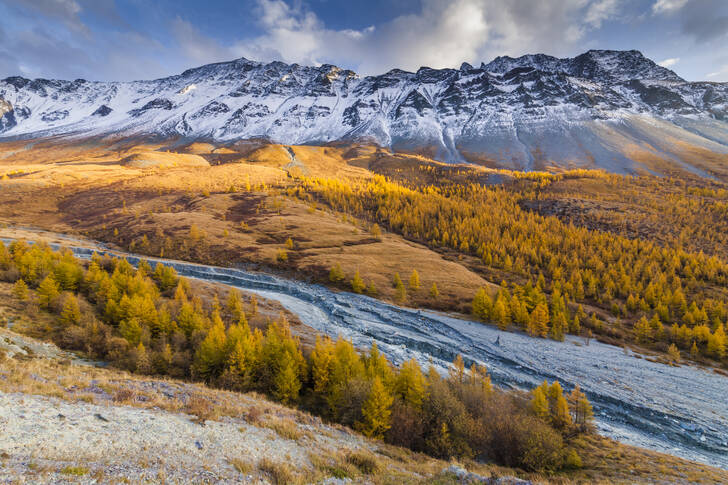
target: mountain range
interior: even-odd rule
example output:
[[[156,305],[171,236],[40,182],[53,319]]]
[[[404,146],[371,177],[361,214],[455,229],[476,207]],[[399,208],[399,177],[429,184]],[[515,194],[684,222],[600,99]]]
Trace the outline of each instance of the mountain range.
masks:
[[[706,157],[720,163],[728,158],[728,83],[690,82],[635,51],[592,50],[573,58],[562,59],[541,54],[513,58],[504,56],[476,67],[464,62],[459,69],[420,68],[416,73],[395,69],[381,75],[360,77],[355,72],[327,64],[315,67],[277,62],[264,63],[243,59],[201,66],[170,77],[147,81],[119,82],[67,81],[10,77],[0,81],[0,140],[55,136],[90,137],[152,136],[221,142],[256,138],[282,144],[370,143],[397,151],[416,152],[447,162],[475,162],[497,167],[531,170],[549,166],[601,168],[625,174],[642,170],[661,172],[665,162],[701,175],[711,175],[711,168],[702,162]]]

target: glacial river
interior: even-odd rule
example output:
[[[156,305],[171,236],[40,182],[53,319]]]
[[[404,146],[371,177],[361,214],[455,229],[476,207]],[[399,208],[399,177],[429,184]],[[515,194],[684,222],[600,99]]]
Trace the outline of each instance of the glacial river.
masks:
[[[279,302],[316,331],[334,337],[341,335],[352,340],[356,347],[367,348],[374,340],[391,361],[398,363],[413,357],[424,365],[433,364],[444,369],[457,353],[462,353],[467,363],[476,362],[486,365],[494,382],[502,387],[530,388],[545,380],[558,379],[567,390],[578,383],[593,403],[598,431],[619,441],[728,469],[728,378],[706,370],[688,366],[675,367],[651,362],[615,347],[592,340],[588,346],[582,338],[569,337],[563,342],[532,338],[520,333],[503,332],[492,326],[439,313],[402,308],[361,295],[332,291],[324,287],[260,273],[145,257],[152,263],[157,261],[173,266],[181,275],[233,286]],[[80,257],[90,257],[92,249],[70,248]],[[131,263],[137,264],[139,256],[123,254]]]

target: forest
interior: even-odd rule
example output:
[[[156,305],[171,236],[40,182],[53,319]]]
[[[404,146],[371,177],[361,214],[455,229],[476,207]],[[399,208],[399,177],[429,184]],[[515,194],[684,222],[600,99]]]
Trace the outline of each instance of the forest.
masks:
[[[338,180],[322,178],[302,178],[301,183],[286,190],[289,196],[326,205],[334,210],[357,217],[435,249],[479,258],[482,273],[501,279],[501,288],[495,295],[481,289],[474,295],[472,309],[473,315],[505,328],[515,326],[534,335],[562,340],[565,333],[608,336],[619,342],[636,344],[667,352],[675,362],[681,355],[726,362],[726,326],[728,311],[725,302],[728,279],[728,264],[718,256],[657,243],[648,239],[632,239],[620,234],[576,226],[552,216],[544,216],[521,207],[525,199],[539,197],[539,191],[554,183],[573,178],[613,179],[618,176],[580,170],[560,174],[532,173],[517,175],[515,184],[450,183],[446,182],[411,184],[380,176],[367,180]],[[722,197],[723,192],[706,192],[708,196]]]
[[[395,367],[373,346],[361,354],[348,340],[318,337],[312,348],[304,348],[283,317],[269,323],[264,331],[250,326],[247,321],[258,311],[255,298],[245,300],[236,289],[228,289],[225,296],[204,300],[193,292],[188,281],[178,276],[172,267],[142,261],[135,269],[125,259],[94,255],[87,263],[76,259],[70,251],[54,251],[46,245],[15,241],[7,247],[0,242],[0,279],[13,285],[12,295],[23,303],[29,316],[41,311],[54,315],[55,325],[45,330],[62,348],[80,351],[90,358],[107,361],[123,369],[147,375],[165,375],[202,381],[209,385],[241,392],[257,391],[289,406],[297,406],[333,422],[349,426],[371,437],[443,458],[455,457],[494,461],[502,465],[547,472],[581,467],[581,459],[571,443],[582,434],[592,432],[592,410],[586,395],[576,387],[566,394],[558,382],[546,382],[529,393],[494,389],[485,368],[457,357],[444,377],[432,366],[424,372],[414,359]]]

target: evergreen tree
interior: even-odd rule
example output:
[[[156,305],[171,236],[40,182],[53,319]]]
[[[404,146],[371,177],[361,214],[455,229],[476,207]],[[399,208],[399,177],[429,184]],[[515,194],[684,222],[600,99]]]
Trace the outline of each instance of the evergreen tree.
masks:
[[[152,366],[151,361],[145,347],[142,342],[139,342],[136,351],[136,360],[135,369],[137,373],[144,374],[150,374],[152,370]]]
[[[27,285],[23,279],[18,279],[13,287],[12,293],[14,297],[22,301],[27,301],[29,293]]]
[[[435,282],[434,281],[429,291],[430,296],[433,300],[437,300],[438,299],[440,294],[437,286]]]
[[[131,345],[136,346],[140,343],[142,334],[142,328],[137,318],[133,317],[128,319],[122,320],[119,326],[119,331],[122,337],[126,339]]]
[[[548,324],[549,320],[549,314],[547,305],[544,303],[539,303],[531,313],[527,329],[530,336],[538,336],[545,338],[548,334],[549,328]]]
[[[49,275],[42,281],[37,290],[38,297],[38,301],[41,307],[48,309],[58,297],[60,293],[59,287],[52,275]]]
[[[547,398],[543,388],[540,386],[533,389],[532,394],[532,398],[530,402],[530,407],[532,412],[537,416],[543,419],[548,419],[549,415],[549,406]]]
[[[461,354],[457,354],[450,368],[449,375],[449,379],[453,382],[459,384],[463,384],[465,376],[465,366],[463,358]]]
[[[480,287],[477,291],[473,299],[472,306],[472,311],[473,315],[483,320],[489,320],[491,315],[491,311],[492,303],[491,299],[484,288]]]
[[[593,412],[592,407],[585,394],[581,391],[579,386],[577,384],[570,394],[568,400],[571,411],[574,424],[582,430],[586,429],[590,426],[593,419]]]
[[[492,318],[497,324],[500,330],[506,330],[510,323],[510,316],[506,304],[503,299],[499,297],[493,306],[492,314]]]
[[[420,280],[419,275],[416,269],[413,269],[409,279],[409,288],[414,291],[418,290],[420,287]]]
[[[389,385],[394,380],[393,373],[390,364],[384,355],[379,352],[377,343],[373,341],[369,352],[364,361],[365,372],[367,379],[372,380],[376,377],[379,377],[385,385]]]
[[[331,267],[329,274],[329,280],[334,283],[337,283],[343,281],[345,277],[344,273],[339,263],[337,263]]]
[[[647,343],[651,340],[652,336],[652,328],[646,317],[642,316],[635,324],[634,327],[635,337],[638,343]]]
[[[675,344],[671,344],[668,349],[667,353],[669,358],[671,362],[676,363],[680,362],[680,352],[679,350]]]
[[[550,336],[553,340],[562,341],[564,340],[564,333],[566,329],[567,324],[565,314],[561,311],[552,317],[552,323],[550,331]]]
[[[394,275],[393,280],[393,287],[396,288],[401,287],[399,286],[404,286],[400,276],[398,272],[397,271]]]
[[[227,338],[224,325],[219,315],[216,311],[213,315],[213,324],[209,331],[197,350],[193,365],[193,370],[194,374],[209,382],[221,374],[225,366],[227,345]]]
[[[377,439],[383,438],[384,434],[390,427],[391,406],[393,402],[393,398],[379,378],[376,376],[372,382],[371,389],[366,400],[362,406],[362,421],[358,427],[361,432],[367,436]]]
[[[722,325],[718,325],[716,329],[710,337],[708,338],[706,350],[708,354],[716,358],[721,359],[725,357],[726,353],[726,335]]]
[[[355,293],[362,294],[366,287],[365,283],[360,275],[359,270],[357,270],[352,280],[351,281],[351,285],[352,289]]]
[[[273,395],[276,399],[285,404],[297,401],[299,396],[299,392],[302,386],[299,376],[299,363],[295,357],[289,353],[283,353],[280,365],[280,371],[275,375]]]
[[[322,338],[317,335],[314,348],[309,359],[310,363],[314,392],[322,395],[328,391],[331,380],[331,375],[334,357],[334,344],[328,336]]]
[[[244,312],[242,300],[240,293],[237,289],[233,288],[229,291],[226,305],[226,309],[230,316],[232,323],[237,323],[242,324],[246,323],[245,313]]]
[[[420,407],[425,396],[425,379],[422,373],[419,365],[414,358],[403,363],[396,378],[394,387],[395,393],[406,402],[416,408]]]
[[[395,299],[398,303],[403,304],[407,299],[407,292],[405,287],[403,283],[400,281],[395,290]]]
[[[81,314],[78,302],[75,296],[71,294],[67,294],[64,300],[60,318],[62,324],[66,326],[74,325],[79,323],[81,318]]]

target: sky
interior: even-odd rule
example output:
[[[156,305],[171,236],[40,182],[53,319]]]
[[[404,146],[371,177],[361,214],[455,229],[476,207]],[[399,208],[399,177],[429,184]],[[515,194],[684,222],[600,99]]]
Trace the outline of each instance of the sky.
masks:
[[[530,53],[542,53],[569,58],[591,49],[635,49],[688,80],[728,82],[728,0],[208,0],[204,2],[185,0],[0,0],[0,78],[17,75],[32,78],[107,80],[152,79],[180,73],[188,68],[242,57],[265,62],[276,60],[312,65],[327,63],[354,70],[362,75],[379,74],[395,68],[413,71],[424,65],[433,68],[458,67],[465,61],[477,66],[499,55],[517,56]]]

